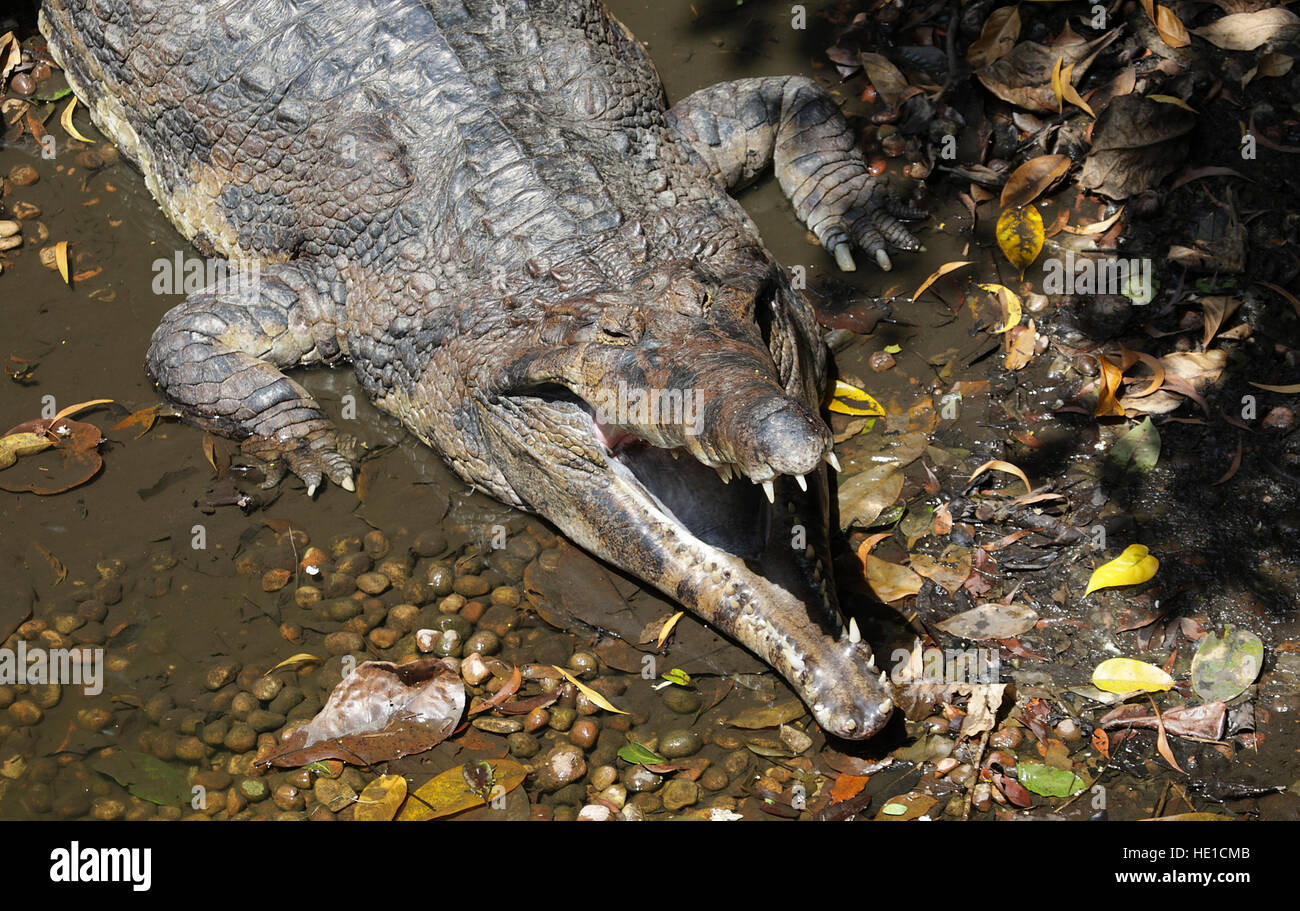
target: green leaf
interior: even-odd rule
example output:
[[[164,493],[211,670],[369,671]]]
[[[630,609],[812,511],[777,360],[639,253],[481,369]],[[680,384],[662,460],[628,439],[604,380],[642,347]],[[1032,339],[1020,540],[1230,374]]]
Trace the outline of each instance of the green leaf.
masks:
[[[1148,473],[1157,463],[1161,449],[1161,437],[1151,418],[1147,417],[1139,424],[1127,431],[1112,447],[1107,457],[1113,464],[1122,469],[1135,471],[1142,474]]]
[[[894,344],[885,346],[884,351],[890,354],[896,354],[901,352],[901,346]]]
[[[641,744],[634,741],[630,741],[618,750],[617,756],[630,764],[662,764],[666,762],[665,758]]]
[[[152,756],[142,753],[123,750],[97,760],[92,764],[92,769],[113,779],[126,788],[133,795],[154,804],[172,806],[185,806],[191,802],[192,792],[186,772]]]
[[[674,668],[669,671],[661,675],[663,679],[675,684],[682,686],[688,686],[691,682],[691,676],[679,668]]]
[[[1072,772],[1041,764],[1023,763],[1016,767],[1018,782],[1028,790],[1041,796],[1054,797],[1071,797],[1085,789],[1086,783]]]
[[[1196,693],[1207,702],[1232,700],[1243,692],[1252,684],[1262,668],[1264,648],[1260,637],[1248,631],[1227,626],[1221,636],[1211,633],[1201,643],[1193,659],[1191,669],[1191,682]]]

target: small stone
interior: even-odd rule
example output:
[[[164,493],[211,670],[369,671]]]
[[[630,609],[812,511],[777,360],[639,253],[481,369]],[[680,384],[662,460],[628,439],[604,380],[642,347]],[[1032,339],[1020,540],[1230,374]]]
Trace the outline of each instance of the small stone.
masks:
[[[388,577],[381,573],[375,572],[366,572],[357,577],[356,585],[359,590],[373,596],[383,593],[390,587],[391,583]]]
[[[992,748],[1013,750],[1019,747],[1023,741],[1023,733],[1021,729],[1016,727],[1004,727],[990,735],[989,744]]]
[[[490,583],[481,576],[467,574],[456,578],[452,589],[457,593],[468,598],[475,598],[487,594],[491,589]]]
[[[472,686],[477,686],[481,684],[491,676],[491,671],[479,653],[475,652],[465,657],[461,663],[460,671],[463,681]]]
[[[512,586],[500,586],[492,590],[490,601],[492,604],[510,607],[518,607],[521,601],[520,591]]]
[[[663,692],[663,701],[666,707],[676,713],[686,715],[694,715],[699,709],[703,701],[698,693],[680,686],[667,686]]]
[[[415,635],[416,648],[421,652],[428,653],[434,650],[440,637],[440,631],[425,628],[418,630]]]
[[[242,666],[238,662],[230,661],[223,661],[210,667],[205,674],[204,685],[210,691],[216,691],[233,682]]]
[[[480,716],[471,721],[472,726],[480,730],[499,735],[507,735],[523,731],[523,721],[515,717]]]
[[[411,547],[412,552],[421,557],[431,557],[439,555],[446,549],[447,543],[445,534],[439,529],[429,529],[418,534]]]
[[[91,802],[89,796],[78,790],[71,790],[60,793],[55,796],[52,808],[56,816],[63,819],[79,818],[88,814],[91,808]]]
[[[126,806],[121,800],[105,797],[100,797],[93,802],[90,812],[92,818],[99,821],[116,821],[124,818],[126,814]]]
[[[8,178],[13,185],[22,187],[29,186],[35,183],[39,180],[39,174],[36,169],[28,165],[16,165],[9,171]]]
[[[224,739],[224,746],[235,753],[245,753],[254,749],[257,742],[257,731],[245,722],[239,722],[231,726]]]
[[[263,733],[275,731],[283,727],[286,721],[286,716],[278,713],[262,709],[258,709],[248,714],[247,724],[259,733]]]
[[[567,663],[569,669],[574,672],[575,676],[584,677],[590,677],[598,671],[599,665],[595,654],[589,651],[581,650],[573,652]]]
[[[338,656],[354,653],[364,652],[366,642],[360,634],[349,631],[340,631],[326,635],[324,643],[326,649],[331,655]]]
[[[578,812],[577,821],[608,821],[613,815],[612,811],[606,806],[599,804],[587,804]]]
[[[475,632],[466,640],[464,648],[466,652],[476,652],[482,655],[493,655],[500,651],[501,645],[500,639],[493,631],[482,629]]]
[[[805,733],[797,728],[787,725],[781,725],[779,732],[779,739],[791,752],[797,755],[803,753],[812,746],[812,739]]]
[[[560,744],[553,749],[543,758],[536,773],[536,783],[543,791],[552,792],[580,779],[586,774],[587,764],[581,749],[570,744]]]
[[[368,633],[368,638],[375,647],[384,650],[390,649],[401,639],[402,635],[401,631],[384,627],[377,627]]]
[[[622,782],[628,792],[637,793],[657,790],[663,784],[663,778],[638,764],[627,769],[622,776]]]
[[[596,744],[599,733],[599,728],[595,722],[590,719],[585,718],[576,722],[569,731],[569,742],[585,750],[589,750]]]
[[[193,763],[201,762],[207,757],[209,748],[202,740],[194,736],[181,737],[177,742],[175,752],[176,758],[183,761]]]
[[[517,758],[528,759],[540,752],[541,745],[537,738],[528,733],[520,731],[509,734],[507,744],[511,754]]]
[[[550,717],[549,711],[544,707],[537,707],[530,711],[525,717],[524,721],[525,725],[524,730],[530,733],[537,731],[546,726]]]
[[[669,759],[689,757],[698,752],[704,746],[699,734],[688,729],[676,729],[665,733],[659,738],[658,752],[664,757]]]
[[[250,690],[251,694],[261,702],[268,702],[274,699],[283,689],[283,682],[278,678],[270,676],[262,676],[252,683]]]
[[[272,793],[272,802],[280,809],[284,811],[294,811],[301,810],[305,807],[306,801],[301,791],[287,782],[276,787]]]
[[[450,564],[442,562],[434,562],[428,569],[426,578],[429,586],[436,597],[443,597],[449,595],[453,590],[454,572]]]
[[[240,782],[238,791],[247,799],[251,802],[259,802],[267,798],[270,793],[268,785],[264,780],[257,778],[246,778]]]
[[[895,364],[895,359],[890,353],[881,350],[873,353],[869,359],[869,365],[874,372],[880,373],[891,369]]]
[[[376,561],[381,559],[389,553],[391,546],[389,539],[382,531],[376,529],[369,532],[362,537],[362,547],[366,554]]]
[[[406,634],[414,629],[419,618],[420,612],[419,608],[412,604],[399,604],[390,609],[385,621],[385,625]]]
[[[576,709],[565,706],[556,706],[551,709],[548,724],[554,730],[566,733],[577,719],[577,713]]]
[[[703,772],[698,780],[701,786],[705,789],[711,791],[720,791],[726,788],[729,782],[729,778],[724,770],[716,766],[712,766]]]
[[[9,716],[18,726],[31,726],[40,722],[45,714],[35,702],[28,699],[20,699],[11,704],[8,709]]]
[[[625,788],[618,784],[613,784],[600,791],[599,796],[601,799],[613,804],[616,808],[621,810],[625,804],[627,799],[627,793]]]
[[[676,811],[695,804],[699,798],[699,785],[695,782],[683,779],[673,779],[663,788],[661,796],[664,808],[670,811]]]
[[[611,765],[602,765],[595,768],[592,772],[590,779],[592,787],[601,792],[618,781],[618,769]]]

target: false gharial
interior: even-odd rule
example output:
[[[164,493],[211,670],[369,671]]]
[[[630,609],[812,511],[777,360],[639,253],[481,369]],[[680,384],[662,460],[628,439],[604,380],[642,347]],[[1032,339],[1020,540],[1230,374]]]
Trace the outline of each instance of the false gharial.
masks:
[[[582,547],[679,602],[780,671],[826,731],[853,740],[877,733],[893,711],[892,691],[853,621],[843,619],[830,572],[827,465],[838,468],[820,410],[828,357],[812,312],[730,192],[771,167],[798,215],[842,269],[853,269],[855,247],[887,269],[890,250],[920,248],[901,220],[920,216],[871,171],[831,96],[807,77],[751,78],[707,87],[670,105],[647,52],[597,0],[95,0],[44,0],[39,27],[97,125],[138,169],[171,222],[203,255],[257,268],[256,281],[210,285],[167,313],[147,349],[146,367],[162,391],[197,424],[241,441],[242,452],[300,477],[312,495],[326,479],[352,491],[353,467],[339,451],[338,432],[310,394],[283,370],[350,362],[368,397],[441,455],[464,481],[516,507],[541,514]]]

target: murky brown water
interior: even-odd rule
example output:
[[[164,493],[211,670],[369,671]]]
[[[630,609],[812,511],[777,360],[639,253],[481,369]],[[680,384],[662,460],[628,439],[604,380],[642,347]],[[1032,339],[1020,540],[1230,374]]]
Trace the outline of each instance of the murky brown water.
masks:
[[[623,718],[595,714],[601,733],[587,756],[591,769],[610,763],[629,731],[646,741],[683,727],[696,730],[715,772],[693,804],[758,814],[752,794],[757,775],[784,785],[818,763],[771,759],[782,747],[773,729],[752,734],[718,724],[724,716],[791,696],[751,658],[684,617],[677,647],[661,661],[700,674],[700,707],[723,693],[721,672],[741,674],[719,706],[676,714],[637,672],[640,655],[589,632],[562,632],[510,604],[529,583],[550,598],[557,617],[603,601],[631,606],[626,617],[603,626],[628,630],[673,608],[560,542],[543,524],[469,491],[432,454],[368,404],[349,370],[299,373],[330,415],[355,401],[355,417],[339,424],[367,445],[365,501],[332,486],[310,501],[297,481],[285,482],[262,511],[207,505],[215,482],[199,430],[163,420],[138,440],[134,429],[108,430],[122,415],[158,401],[141,367],[147,341],[162,314],[181,299],[152,290],[155,260],[195,255],[158,212],[139,176],[122,163],[87,169],[60,133],[60,156],[42,161],[30,145],[0,149],[0,173],[30,163],[41,179],[5,198],[37,205],[51,242],[68,240],[73,273],[87,273],[70,287],[39,261],[35,222],[26,225],[27,245],[6,257],[0,287],[6,324],[0,354],[39,362],[29,386],[2,380],[0,422],[4,428],[84,400],[109,397],[127,411],[92,410],[83,417],[105,430],[104,468],[93,482],[56,496],[0,494],[0,632],[8,636],[19,623],[33,644],[102,646],[106,662],[102,694],[0,686],[7,713],[0,716],[0,818],[216,815],[246,817],[322,815],[321,790],[292,772],[258,773],[249,761],[279,724],[312,716],[342,672],[342,652],[398,660],[415,654],[411,629],[439,624],[496,634],[506,664],[566,664],[575,651],[600,655],[604,691],[632,714]],[[699,3],[665,11],[657,4],[613,2],[614,10],[649,47],[673,100],[717,80],[796,71],[834,78],[810,65],[829,43],[827,22],[811,13],[808,32],[791,32],[786,8],[770,4]],[[899,321],[839,348],[837,364],[898,415],[961,379],[986,380],[990,366],[969,308],[952,313],[930,301],[894,309]],[[812,282],[834,275],[869,295],[908,294],[937,264],[962,257],[960,206],[940,199],[924,234],[928,254],[896,258],[896,272],[839,275],[820,249],[811,245],[773,181],[747,190],[742,198],[781,261],[805,266]],[[175,765],[215,769],[203,781],[215,796],[205,810],[157,809],[91,769],[99,750],[110,747],[148,752]],[[362,603],[357,617],[321,609],[303,589],[320,589],[324,605],[351,593],[296,572],[284,587],[268,592],[265,573],[298,568],[308,541],[366,571],[388,564],[392,587]],[[946,450],[968,450],[938,470],[947,480],[1000,453],[992,426],[1008,423],[997,391],[982,390],[936,432],[935,442]],[[1111,642],[1064,625],[1033,640],[1034,651],[1052,650],[1051,674],[1030,661],[1010,669],[1023,686],[1082,681]],[[471,731],[472,737],[386,766],[415,784],[472,758],[505,755],[505,737]],[[1296,638],[1295,619],[1243,604],[1235,588],[1207,593],[1202,612],[1256,628],[1271,644]],[[1257,755],[1239,751],[1224,777],[1286,785],[1296,732],[1283,727]],[[1148,760],[1135,760],[1122,816],[1148,812],[1165,778]],[[449,566],[479,607],[466,611],[420,589],[434,566]],[[297,652],[329,657],[322,667],[278,672],[272,697],[250,705],[248,693],[263,672]],[[878,608],[867,635],[885,649],[910,643],[914,627]],[[1045,365],[1013,391],[1021,407],[1043,409],[1064,392],[1048,385]],[[584,788],[577,783],[534,799],[559,818],[584,801]],[[874,439],[854,436],[839,450],[848,475],[871,463]],[[903,762],[870,784],[884,796],[904,790],[921,776]],[[1275,721],[1300,705],[1283,680],[1268,697]],[[1103,625],[1098,608],[1055,604],[1055,617]],[[899,721],[862,755],[877,755],[914,735]],[[888,344],[900,346],[895,370],[873,374],[867,359]],[[1045,442],[1079,443],[1068,420],[1038,430]],[[1037,584],[1038,603],[1053,607],[1049,583],[1088,572],[1080,565]],[[258,717],[251,744],[230,734],[259,710],[280,718]],[[543,726],[535,735],[543,752],[569,734]],[[378,771],[348,771],[341,781],[356,791]],[[812,758],[824,740],[805,715],[793,725],[813,738]],[[521,789],[498,815],[527,816]],[[493,550],[496,527],[506,527],[507,548]],[[1060,456],[1061,471],[1082,460],[1078,451]],[[649,816],[663,811],[663,799],[643,801]],[[908,492],[918,494],[923,478],[909,471]],[[1278,584],[1295,584],[1285,565]],[[927,424],[923,408],[910,429]]]

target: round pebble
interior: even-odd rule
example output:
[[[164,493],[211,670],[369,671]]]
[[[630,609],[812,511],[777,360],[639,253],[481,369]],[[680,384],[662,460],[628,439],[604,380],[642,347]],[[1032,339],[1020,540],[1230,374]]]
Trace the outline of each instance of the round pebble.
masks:
[[[674,729],[663,734],[659,739],[658,752],[667,759],[683,758],[691,756],[698,752],[704,746],[700,735],[690,729]]]
[[[599,733],[599,726],[590,719],[585,718],[574,723],[569,732],[569,742],[585,750],[589,750],[596,744]]]

